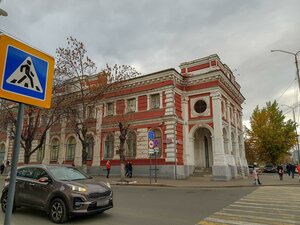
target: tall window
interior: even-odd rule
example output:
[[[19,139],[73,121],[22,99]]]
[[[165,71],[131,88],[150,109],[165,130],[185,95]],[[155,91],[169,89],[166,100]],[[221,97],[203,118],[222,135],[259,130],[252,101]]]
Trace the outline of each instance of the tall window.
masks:
[[[48,115],[45,114],[41,115],[40,120],[40,125],[43,126],[47,125],[47,116]]]
[[[114,114],[114,106],[113,102],[109,102],[111,103],[107,103],[107,115],[110,116]]]
[[[157,140],[158,145],[154,147],[158,147],[159,151],[157,154],[157,156],[158,156],[160,157],[162,153],[162,134],[160,130],[159,129],[155,129],[153,130],[154,132],[154,139]]]
[[[135,157],[136,155],[136,136],[135,132],[131,131],[127,134],[127,138],[126,143],[127,144],[126,155],[128,157]]]
[[[94,141],[94,138],[91,136],[88,136],[87,139],[87,150],[86,148],[87,154],[87,160],[92,160],[93,158]]]
[[[67,145],[67,149],[66,160],[74,160],[75,156],[76,141],[74,137],[70,137],[68,140]]]
[[[114,136],[112,135],[108,135],[105,140],[104,154],[104,158],[106,159],[113,158],[114,150]]]
[[[156,109],[160,108],[160,94],[154,94],[150,96],[150,101],[151,105],[150,108],[152,109]]]
[[[5,144],[1,144],[0,147],[0,164],[4,161],[5,151]]]
[[[28,120],[28,126],[32,128],[34,125],[34,121],[35,117],[34,116],[30,116]]]
[[[58,160],[59,150],[59,140],[57,139],[53,139],[51,145],[50,160],[51,161],[57,162],[56,161]]]
[[[128,99],[127,102],[127,112],[135,112],[136,110],[136,99],[134,98],[130,99]]]

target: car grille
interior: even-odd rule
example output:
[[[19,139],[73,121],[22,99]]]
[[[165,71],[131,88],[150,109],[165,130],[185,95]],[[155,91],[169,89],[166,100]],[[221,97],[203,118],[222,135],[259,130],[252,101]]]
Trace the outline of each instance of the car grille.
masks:
[[[89,194],[89,198],[96,199],[104,197],[107,197],[111,195],[111,190],[107,190],[109,191],[101,192],[97,192],[91,193]]]

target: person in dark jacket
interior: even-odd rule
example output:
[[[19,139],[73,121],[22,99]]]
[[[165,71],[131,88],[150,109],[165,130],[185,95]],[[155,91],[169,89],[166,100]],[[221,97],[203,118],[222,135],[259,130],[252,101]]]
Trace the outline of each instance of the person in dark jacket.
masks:
[[[290,164],[289,162],[286,166],[286,169],[289,176],[290,176]]]
[[[125,177],[129,177],[129,162],[127,162],[125,166]]]
[[[132,172],[133,168],[132,167],[132,162],[129,162],[129,167],[128,165],[129,171],[129,177],[132,178]]]
[[[293,180],[294,178],[294,177],[296,166],[293,164],[290,165],[290,170],[292,178]]]
[[[282,165],[278,165],[277,168],[277,170],[280,180],[283,180],[283,169]]]
[[[2,163],[0,167],[1,176],[3,174],[5,167],[4,163]]]

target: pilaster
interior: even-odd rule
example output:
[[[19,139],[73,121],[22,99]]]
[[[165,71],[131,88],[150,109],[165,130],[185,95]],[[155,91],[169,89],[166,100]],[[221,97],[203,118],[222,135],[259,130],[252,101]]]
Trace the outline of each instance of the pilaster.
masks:
[[[214,134],[212,140],[212,142],[214,146],[214,151],[213,166],[212,171],[213,169],[213,179],[216,180],[229,180],[230,178],[230,173],[227,162],[224,152],[224,145],[222,131],[222,121],[221,100],[221,94],[217,91],[212,93],[211,93],[213,109],[213,114]]]

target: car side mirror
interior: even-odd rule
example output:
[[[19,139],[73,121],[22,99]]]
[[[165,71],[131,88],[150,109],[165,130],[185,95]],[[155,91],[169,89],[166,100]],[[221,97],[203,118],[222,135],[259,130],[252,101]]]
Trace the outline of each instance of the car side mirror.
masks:
[[[42,177],[38,179],[39,182],[44,183],[50,183],[51,181],[52,180],[47,177]]]

